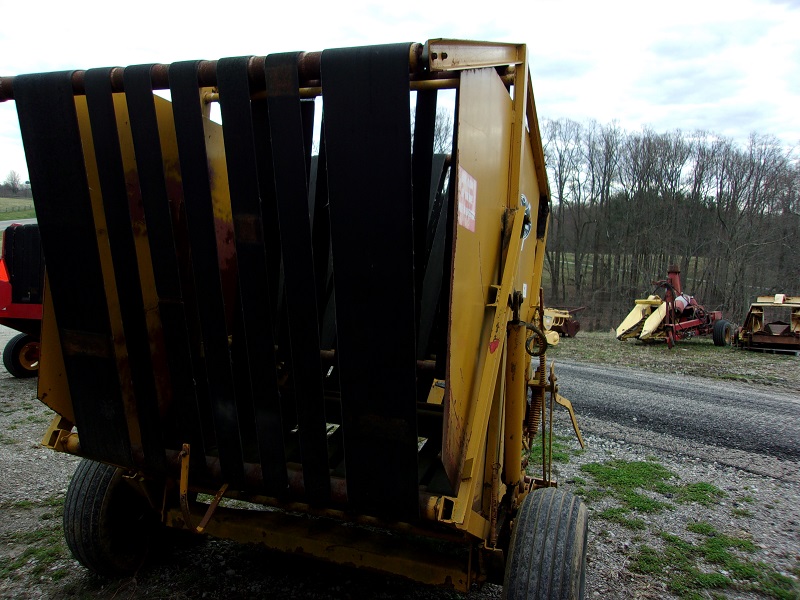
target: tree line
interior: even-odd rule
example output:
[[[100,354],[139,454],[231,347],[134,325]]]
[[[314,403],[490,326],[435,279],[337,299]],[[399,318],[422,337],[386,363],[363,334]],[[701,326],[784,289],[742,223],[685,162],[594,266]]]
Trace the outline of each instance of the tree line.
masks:
[[[666,278],[668,265],[679,265],[684,289],[709,310],[722,310],[726,319],[741,323],[751,302],[759,295],[781,293],[800,294],[800,164],[796,148],[788,148],[773,137],[754,134],[743,144],[709,132],[656,132],[650,129],[627,132],[614,123],[605,125],[561,119],[545,121],[542,134],[553,201],[546,256],[546,303],[551,306],[587,306],[581,318],[584,329],[615,328],[633,306],[634,299],[645,297],[653,291],[653,281]]]

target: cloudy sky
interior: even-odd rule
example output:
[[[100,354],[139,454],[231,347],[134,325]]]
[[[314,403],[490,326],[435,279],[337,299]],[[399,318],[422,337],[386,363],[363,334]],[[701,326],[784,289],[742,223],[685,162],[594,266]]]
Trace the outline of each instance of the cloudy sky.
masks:
[[[671,2],[572,0],[523,0],[519,2],[380,2],[373,0],[262,2],[235,0],[185,2],[142,0],[126,3],[72,0],[60,3],[0,0],[0,75],[68,69],[221,57],[404,41],[424,41],[434,36],[528,43],[534,89],[540,119],[570,118],[608,123],[615,119],[628,131],[648,126],[657,131],[703,129],[743,142],[751,132],[774,135],[788,147],[800,144],[800,0],[675,0]],[[27,178],[14,102],[0,103],[0,181],[13,169]]]

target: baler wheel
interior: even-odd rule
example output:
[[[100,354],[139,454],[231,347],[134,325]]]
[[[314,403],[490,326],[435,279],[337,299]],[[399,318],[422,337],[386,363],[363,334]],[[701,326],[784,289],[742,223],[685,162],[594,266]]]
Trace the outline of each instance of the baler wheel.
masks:
[[[102,577],[116,577],[134,574],[142,564],[160,529],[159,518],[146,499],[134,486],[125,479],[123,469],[84,458],[77,467],[66,494],[63,521],[66,542],[73,556],[87,568]]]
[[[713,342],[715,346],[730,346],[733,335],[733,326],[728,320],[721,319],[714,322],[712,333]]]
[[[584,598],[588,519],[588,512],[582,501],[571,493],[555,488],[543,488],[531,492],[524,500],[515,519],[507,560],[502,598],[510,600],[579,599]]]
[[[20,378],[28,378],[37,376],[39,367],[39,342],[36,338],[24,333],[20,333],[11,339],[4,348],[3,355],[3,363],[9,373],[15,377]]]

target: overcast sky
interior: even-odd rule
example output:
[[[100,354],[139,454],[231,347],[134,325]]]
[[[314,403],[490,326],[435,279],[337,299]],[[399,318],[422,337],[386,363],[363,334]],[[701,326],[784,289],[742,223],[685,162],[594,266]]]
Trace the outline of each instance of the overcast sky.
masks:
[[[575,0],[523,0],[519,2],[377,2],[372,0],[261,2],[234,0],[185,2],[141,0],[130,3],[74,1],[57,3],[14,0],[0,0],[0,75],[193,59],[203,59],[392,42],[419,41],[444,37],[527,43],[539,119],[569,118],[580,121],[594,119],[603,124],[616,120],[628,131],[650,126],[656,131],[704,129],[744,143],[751,132],[774,135],[788,147],[800,144],[800,0],[675,0],[671,2]],[[0,103],[0,182],[12,168],[28,179],[14,102]]]

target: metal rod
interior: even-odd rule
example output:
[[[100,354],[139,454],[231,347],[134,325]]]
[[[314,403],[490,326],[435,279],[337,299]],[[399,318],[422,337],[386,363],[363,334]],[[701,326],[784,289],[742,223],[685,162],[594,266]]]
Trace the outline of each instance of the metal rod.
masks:
[[[298,60],[298,70],[301,87],[309,87],[309,83],[320,81],[320,68],[322,51],[300,53]],[[200,87],[216,87],[216,71],[217,61],[201,61],[198,70],[198,83]],[[151,78],[154,89],[169,89],[169,64],[155,64],[151,70]],[[423,49],[423,43],[412,43],[409,49],[409,69],[411,74],[420,74],[423,69],[422,57]],[[251,81],[257,85],[264,81],[264,57],[253,57],[248,66],[248,71]],[[10,100],[14,98],[13,86],[14,76],[0,78],[0,102]],[[124,68],[116,66],[110,73],[112,88],[113,92],[124,92],[123,78]],[[73,91],[77,95],[85,94],[85,70],[75,70],[72,76]]]

